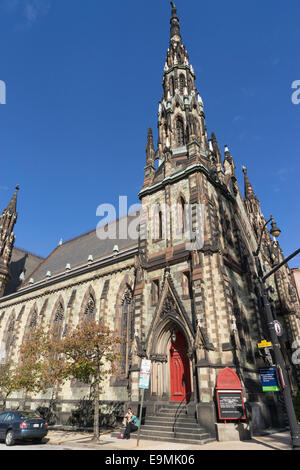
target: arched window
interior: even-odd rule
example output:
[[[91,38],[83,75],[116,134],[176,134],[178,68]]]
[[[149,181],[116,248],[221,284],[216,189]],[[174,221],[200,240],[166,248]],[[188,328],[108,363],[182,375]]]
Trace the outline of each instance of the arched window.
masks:
[[[94,320],[95,318],[95,302],[94,297],[90,294],[85,310],[85,318],[87,321]]]
[[[14,333],[15,327],[15,319],[14,317],[10,319],[10,321],[7,330],[5,342],[5,359],[6,361],[9,356],[11,351],[12,345],[13,347],[15,337]]]
[[[56,338],[61,338],[62,334],[63,327],[64,313],[64,308],[61,302],[60,302],[56,310],[54,320],[54,334]]]
[[[176,126],[177,142],[178,146],[182,146],[185,145],[184,130],[184,125],[183,121],[181,117],[178,117],[176,122]]]
[[[186,229],[185,224],[185,201],[183,197],[180,197],[179,204],[179,233],[183,236],[185,232]]]
[[[129,366],[130,354],[130,343],[133,339],[134,331],[133,314],[132,291],[128,288],[125,293],[123,298],[122,315],[122,334],[124,341],[122,345],[122,356],[121,369],[123,374],[127,374]]]
[[[180,94],[183,94],[184,93],[184,89],[186,85],[185,78],[183,74],[181,74],[179,78],[179,84]]]
[[[163,211],[159,210],[158,215],[158,238],[161,239],[163,238],[163,219],[162,212]]]
[[[174,78],[172,76],[169,81],[169,87],[171,95],[174,96],[175,94]]]
[[[25,339],[28,340],[31,338],[32,332],[37,326],[38,322],[38,314],[36,305],[34,305],[29,314],[26,325],[24,333],[23,340]]]

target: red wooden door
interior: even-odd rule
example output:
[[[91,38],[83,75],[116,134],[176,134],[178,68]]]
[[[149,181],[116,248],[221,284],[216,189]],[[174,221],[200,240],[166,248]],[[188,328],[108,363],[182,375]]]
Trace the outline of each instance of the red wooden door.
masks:
[[[190,396],[191,387],[190,376],[190,370],[189,359],[187,355],[187,344],[183,334],[177,330],[176,335],[176,342],[171,344],[170,353],[170,365],[171,387],[171,401],[187,401]]]

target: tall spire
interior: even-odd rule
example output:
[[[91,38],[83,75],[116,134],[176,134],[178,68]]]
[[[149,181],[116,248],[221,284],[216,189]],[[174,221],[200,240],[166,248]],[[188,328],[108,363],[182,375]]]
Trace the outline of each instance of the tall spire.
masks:
[[[0,297],[3,295],[6,285],[10,277],[10,271],[9,267],[13,248],[15,239],[15,236],[13,232],[13,229],[17,219],[17,213],[16,209],[17,201],[17,194],[20,186],[17,186],[13,195],[7,207],[3,212],[0,218]]]
[[[189,61],[189,56],[182,40],[175,2],[171,2],[170,40],[163,72],[163,94],[158,107],[158,136],[156,152],[154,147],[152,129],[148,130],[147,146],[146,148],[147,160],[145,168],[145,175],[143,188],[150,185],[160,178],[169,176],[179,170],[179,164],[177,157],[181,156],[181,164],[187,166],[197,162],[209,163],[207,155],[207,131],[206,127],[203,100],[197,92],[195,81],[195,72]],[[158,165],[154,164],[158,159]]]
[[[174,2],[171,2],[171,17],[170,42],[164,67],[163,82],[163,96],[159,106],[159,129],[158,148],[161,153],[166,146],[166,142],[169,142],[171,149],[185,146],[196,140],[203,150],[207,150],[206,137],[205,117],[203,109],[203,102],[197,92],[195,81],[196,77],[192,66],[189,61],[189,56],[185,47],[182,42],[179,21],[177,14],[177,10]]]
[[[179,20],[177,16],[177,10],[174,2],[170,2],[170,3],[172,7],[172,16],[170,22],[171,26],[170,33],[170,40],[175,39],[173,40],[180,41],[181,41],[181,37]]]

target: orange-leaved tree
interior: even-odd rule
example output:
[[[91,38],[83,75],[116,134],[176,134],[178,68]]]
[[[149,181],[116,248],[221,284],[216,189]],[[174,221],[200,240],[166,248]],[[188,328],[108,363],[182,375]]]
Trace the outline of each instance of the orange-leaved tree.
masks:
[[[65,376],[66,366],[64,361],[64,357],[61,353],[61,340],[55,334],[54,330],[43,331],[40,327],[35,327],[25,337],[20,348],[20,360],[16,370],[19,386],[26,392],[38,393],[45,392],[50,389],[55,390],[55,387],[65,381]]]
[[[16,372],[16,366],[10,362],[0,363],[0,396],[2,400],[2,404],[1,406],[4,410],[6,407],[6,403],[9,396],[14,392],[20,390],[19,376]]]
[[[120,361],[121,361],[120,346],[124,340],[114,331],[109,328],[103,321],[97,322],[93,319],[82,319],[74,329],[70,331],[62,341],[62,352],[66,359],[66,371],[65,376],[71,379],[76,379],[89,384],[94,406],[94,439],[99,440],[100,436],[99,413],[99,406],[100,396],[104,385],[108,378],[112,375],[118,374]]]

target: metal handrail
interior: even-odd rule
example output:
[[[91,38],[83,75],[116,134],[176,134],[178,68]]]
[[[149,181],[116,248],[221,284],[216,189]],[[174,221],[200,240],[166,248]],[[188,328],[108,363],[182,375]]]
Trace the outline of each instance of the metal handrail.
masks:
[[[175,430],[176,424],[176,422],[179,416],[179,412],[184,402],[185,406],[189,401],[192,393],[191,391],[186,394],[186,395],[181,401],[176,411],[173,425],[173,429],[174,437],[177,437],[175,436],[176,432]],[[187,413],[187,410],[186,411]]]

